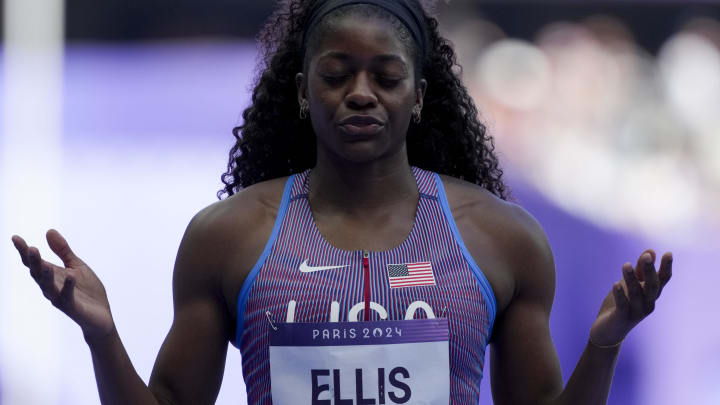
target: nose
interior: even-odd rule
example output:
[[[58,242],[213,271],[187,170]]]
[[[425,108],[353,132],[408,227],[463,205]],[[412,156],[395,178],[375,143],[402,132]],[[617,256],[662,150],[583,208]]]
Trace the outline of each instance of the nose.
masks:
[[[354,77],[351,83],[351,86],[345,98],[345,101],[348,107],[352,109],[368,109],[376,106],[378,101],[376,96],[372,88],[370,80],[367,73],[363,72],[359,72]]]

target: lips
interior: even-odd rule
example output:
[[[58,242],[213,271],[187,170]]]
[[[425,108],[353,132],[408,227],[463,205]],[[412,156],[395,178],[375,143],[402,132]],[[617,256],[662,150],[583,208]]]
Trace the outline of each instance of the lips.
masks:
[[[354,115],[345,118],[338,123],[339,127],[345,132],[350,135],[357,136],[369,136],[379,133],[384,127],[385,123],[381,120],[375,117],[368,115]]]

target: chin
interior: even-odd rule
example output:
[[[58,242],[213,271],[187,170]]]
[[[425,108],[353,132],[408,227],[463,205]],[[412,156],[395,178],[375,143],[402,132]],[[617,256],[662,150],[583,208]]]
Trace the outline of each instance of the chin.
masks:
[[[348,145],[336,154],[340,158],[349,162],[356,163],[368,163],[382,158],[385,154],[383,150],[379,150],[375,145],[368,144],[371,142],[358,142]]]
[[[384,133],[373,136],[349,138],[345,133],[341,132],[336,134],[337,138],[324,140],[318,137],[318,146],[325,151],[319,150],[318,159],[323,155],[337,161],[357,164],[368,163],[375,161],[386,159],[391,156],[398,153],[404,153],[404,139],[393,139]]]
[[[364,164],[391,159],[397,155],[402,154],[406,154],[406,150],[404,144],[396,145],[381,144],[377,142],[362,141],[364,142],[355,142],[341,145],[341,147],[329,151],[331,155],[340,160],[353,164]]]

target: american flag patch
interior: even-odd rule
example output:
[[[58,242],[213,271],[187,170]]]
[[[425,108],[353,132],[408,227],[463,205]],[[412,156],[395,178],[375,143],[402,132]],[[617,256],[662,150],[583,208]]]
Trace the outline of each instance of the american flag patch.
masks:
[[[387,267],[389,280],[391,288],[398,288],[418,286],[436,285],[433,271],[432,270],[430,262],[419,262],[415,263],[395,264],[388,264]]]

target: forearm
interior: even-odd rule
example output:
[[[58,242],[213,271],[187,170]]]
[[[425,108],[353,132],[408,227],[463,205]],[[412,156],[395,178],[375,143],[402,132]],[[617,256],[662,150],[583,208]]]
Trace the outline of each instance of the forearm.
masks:
[[[115,331],[110,335],[102,339],[85,337],[90,349],[101,403],[105,405],[125,404],[148,405],[160,405],[160,403],[137,373],[123,345],[118,333]]]
[[[587,404],[585,405],[606,405],[620,348],[619,346],[610,348],[600,348],[588,342],[586,347],[562,394],[551,404],[556,405]]]

